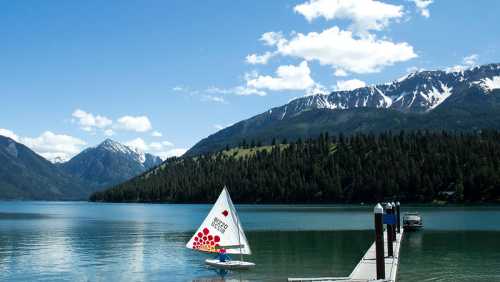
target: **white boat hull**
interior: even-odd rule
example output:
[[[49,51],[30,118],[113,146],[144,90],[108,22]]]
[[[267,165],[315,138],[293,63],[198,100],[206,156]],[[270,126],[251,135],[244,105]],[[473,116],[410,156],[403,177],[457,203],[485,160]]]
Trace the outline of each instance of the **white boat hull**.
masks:
[[[218,268],[234,270],[243,270],[252,268],[256,265],[255,264],[251,262],[240,261],[232,260],[224,262],[221,262],[217,259],[206,259],[205,262],[207,265]]]

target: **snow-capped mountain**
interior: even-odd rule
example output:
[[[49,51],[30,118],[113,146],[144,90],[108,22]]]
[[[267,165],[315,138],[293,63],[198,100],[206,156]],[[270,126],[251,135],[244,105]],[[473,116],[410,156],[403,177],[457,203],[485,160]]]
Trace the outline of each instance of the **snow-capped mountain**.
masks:
[[[457,71],[449,71],[443,70],[415,72],[389,83],[364,87],[349,91],[336,91],[327,95],[321,94],[307,96],[295,99],[284,105],[272,109],[226,128],[202,140],[187,152],[188,156],[222,149],[227,146],[231,147],[236,146],[243,140],[257,140],[265,144],[273,140],[305,138],[314,137],[322,132],[328,132],[333,134],[363,132],[376,132],[423,129],[436,130],[468,131],[486,128],[500,129],[500,64],[490,64]]]
[[[389,83],[364,87],[349,91],[336,91],[327,95],[321,94],[313,95],[296,99],[283,106],[270,110],[269,114],[282,119],[296,115],[304,111],[315,109],[343,109],[366,108],[388,108],[403,112],[428,112],[435,109],[456,93],[461,93],[471,87],[481,87],[487,93],[492,90],[500,88],[500,64],[491,64],[460,71],[424,71],[414,72],[404,77]]]
[[[107,187],[119,183],[142,173],[151,168],[161,164],[162,160],[156,156],[136,150],[110,139],[107,139],[98,146],[86,149],[67,162],[60,165],[66,172],[79,177],[86,182],[99,187]]]

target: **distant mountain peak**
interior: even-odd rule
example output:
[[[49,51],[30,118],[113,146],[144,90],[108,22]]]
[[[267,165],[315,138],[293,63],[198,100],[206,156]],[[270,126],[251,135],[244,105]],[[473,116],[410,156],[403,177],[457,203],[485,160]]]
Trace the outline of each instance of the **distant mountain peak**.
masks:
[[[145,153],[135,148],[132,148],[114,140],[108,138],[95,147],[88,148],[61,166],[70,174],[75,175],[89,182],[93,183],[98,187],[113,185],[137,175],[147,170],[160,164],[162,161],[159,157]]]
[[[124,153],[126,154],[135,153],[135,151],[129,147],[111,139],[107,138],[101,143],[96,147],[102,149],[103,149],[115,152]]]

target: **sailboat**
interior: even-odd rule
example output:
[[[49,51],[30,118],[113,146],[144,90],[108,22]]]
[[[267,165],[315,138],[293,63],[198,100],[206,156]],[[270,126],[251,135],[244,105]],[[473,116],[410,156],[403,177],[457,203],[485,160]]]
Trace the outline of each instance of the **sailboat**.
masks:
[[[240,260],[232,260],[208,259],[204,260],[207,265],[224,269],[248,269],[254,267],[255,263],[243,261],[243,255],[251,255],[251,250],[228,191],[225,186],[211,210],[201,225],[193,236],[186,245],[187,248],[207,253],[240,254]]]

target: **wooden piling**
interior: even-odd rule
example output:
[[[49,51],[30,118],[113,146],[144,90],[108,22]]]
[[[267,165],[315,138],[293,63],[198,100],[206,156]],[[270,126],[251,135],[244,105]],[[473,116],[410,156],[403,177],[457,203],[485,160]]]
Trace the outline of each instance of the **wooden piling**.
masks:
[[[380,204],[377,204],[374,209],[374,213],[375,235],[376,257],[376,270],[377,274],[376,275],[377,279],[385,279],[385,268],[384,247],[383,224],[383,214],[384,210]]]

